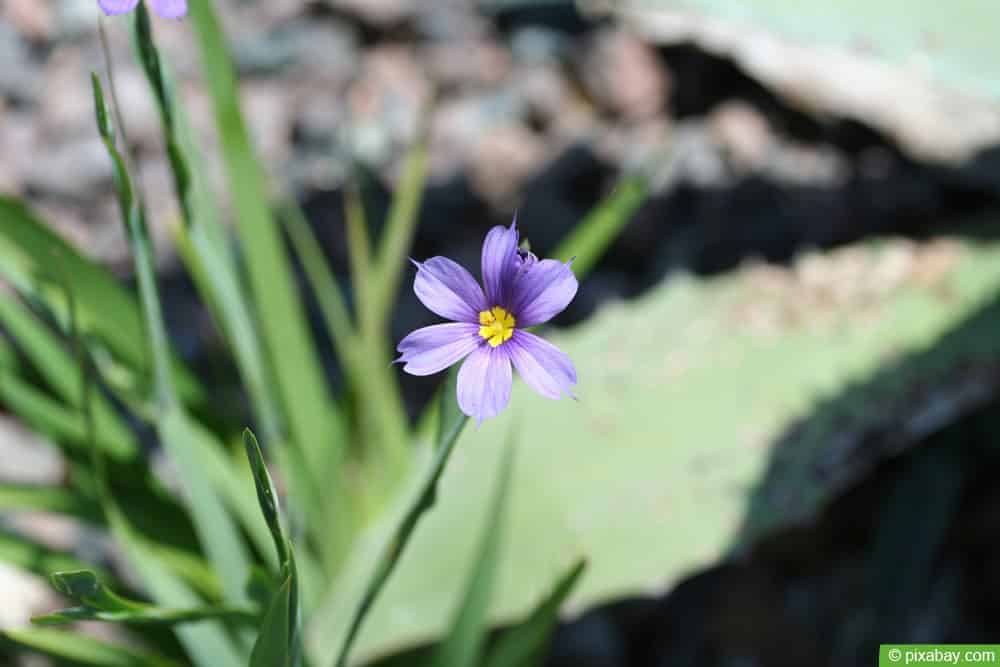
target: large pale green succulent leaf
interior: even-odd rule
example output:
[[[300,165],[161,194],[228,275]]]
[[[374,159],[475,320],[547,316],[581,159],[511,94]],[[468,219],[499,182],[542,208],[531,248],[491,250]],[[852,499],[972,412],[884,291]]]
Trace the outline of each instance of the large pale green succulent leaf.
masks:
[[[464,432],[442,480],[437,506],[420,526],[363,627],[355,656],[359,661],[438,636],[444,629],[471,559],[506,434],[515,427],[522,445],[513,476],[508,536],[500,568],[493,614],[495,621],[511,621],[531,610],[571,561],[584,554],[591,564],[569,601],[576,608],[624,595],[665,590],[679,578],[727,553],[740,531],[751,495],[767,467],[772,443],[790,423],[851,383],[864,380],[897,355],[924,349],[979,309],[1000,288],[1000,249],[946,241],[920,246],[895,240],[802,259],[793,270],[756,267],[713,280],[673,279],[637,301],[608,307],[583,326],[550,337],[574,358],[579,370],[579,402],[541,399],[518,381],[509,409],[500,417]],[[308,647],[319,665],[337,647],[372,553],[371,540],[362,542],[324,608],[312,619]],[[768,530],[818,510],[829,494],[807,493],[793,515],[771,507]]]
[[[952,161],[967,157],[1000,141],[1000,113],[995,104],[1000,95],[1000,44],[989,29],[1000,20],[1000,5],[986,0],[957,0],[949,2],[894,0],[628,0],[610,4],[638,31],[656,43],[696,42],[701,48],[736,61],[748,73],[783,96],[791,104],[820,115],[849,117],[885,132],[908,151],[922,159]]]
[[[906,0],[882,0],[875,2],[864,0],[633,0],[632,6],[653,9],[684,9],[700,12],[707,16],[746,22],[813,45],[823,45],[847,49],[864,49],[876,56],[903,65],[917,65],[972,92],[1000,96],[1000,44],[988,27],[1000,19],[1000,6],[989,0],[954,0],[950,2],[933,2]]]

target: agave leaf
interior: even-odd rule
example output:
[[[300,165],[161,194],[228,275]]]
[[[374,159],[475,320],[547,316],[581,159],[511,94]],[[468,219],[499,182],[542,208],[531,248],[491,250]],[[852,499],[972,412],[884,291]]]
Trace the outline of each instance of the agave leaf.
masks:
[[[585,569],[586,561],[579,560],[560,578],[550,594],[544,598],[525,620],[506,630],[490,651],[485,667],[531,667],[542,664],[549,637],[557,624],[560,607],[571,592]]]
[[[438,503],[415,534],[361,631],[355,655],[360,661],[442,636],[459,591],[454,572],[467,571],[475,552],[474,537],[484,518],[490,481],[497,475],[499,442],[515,419],[524,443],[514,476],[507,549],[492,615],[493,623],[507,623],[526,614],[571,555],[586,554],[590,568],[568,601],[584,607],[616,597],[665,589],[687,572],[730,553],[748,509],[758,516],[753,484],[767,469],[770,442],[790,423],[854,381],[867,378],[890,359],[937,343],[969,351],[973,339],[941,337],[973,314],[1000,288],[1000,252],[995,244],[938,243],[915,250],[912,273],[871,296],[873,278],[898,244],[892,242],[845,248],[822,260],[857,265],[860,299],[835,307],[809,291],[819,289],[790,270],[748,268],[708,281],[677,277],[629,304],[608,306],[585,324],[549,337],[577,363],[579,401],[547,402],[516,381],[509,409],[501,416],[463,434],[440,484]],[[345,619],[333,599],[348,592],[335,587],[307,635],[311,656],[328,656]],[[769,529],[793,519],[792,513],[817,511],[828,497],[825,489],[779,505],[769,504]],[[992,308],[977,337],[975,360],[1000,358],[1000,339],[995,334],[999,311]],[[939,267],[933,280],[916,269],[933,264]],[[774,287],[776,271],[788,285],[787,292]],[[756,521],[748,540],[768,530]]]
[[[499,476],[486,519],[483,523],[483,532],[472,570],[467,580],[461,602],[454,614],[450,629],[438,647],[430,663],[431,667],[475,667],[480,664],[483,648],[489,629],[488,617],[500,559],[505,518],[509,495],[514,452],[513,445],[507,444]]]

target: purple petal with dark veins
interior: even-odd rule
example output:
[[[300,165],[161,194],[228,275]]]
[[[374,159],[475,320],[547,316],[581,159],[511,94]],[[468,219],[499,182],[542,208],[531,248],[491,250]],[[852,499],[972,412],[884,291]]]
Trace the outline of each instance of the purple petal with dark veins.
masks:
[[[433,374],[450,367],[485,342],[478,334],[478,325],[466,323],[446,323],[421,328],[409,334],[398,344],[397,349],[402,355],[395,362],[405,363],[403,370],[413,375],[423,376]]]
[[[504,344],[517,371],[527,384],[539,394],[552,399],[559,399],[564,393],[574,398],[572,388],[577,384],[577,377],[574,365],[568,356],[549,342],[529,332],[517,330],[510,341]]]
[[[546,322],[565,309],[575,296],[578,288],[578,282],[569,265],[550,259],[545,259],[537,262],[528,270],[519,275],[513,286],[510,302],[510,307],[519,328],[532,326]]]
[[[139,0],[98,0],[99,7],[108,15],[116,15],[125,13],[133,10],[137,5]]]
[[[515,221],[508,229],[501,226],[492,227],[485,238],[482,250],[482,274],[486,297],[490,307],[499,306],[507,307],[510,288],[518,266],[518,234]]]
[[[478,426],[485,419],[498,415],[509,402],[512,384],[512,376],[511,363],[504,345],[496,348],[485,345],[479,347],[468,356],[459,371],[457,379],[457,401],[462,412],[476,420]]]
[[[443,317],[460,322],[478,323],[479,313],[489,309],[482,290],[471,274],[466,269],[449,259],[442,257],[434,257],[422,263],[414,261],[418,271],[414,284],[414,291],[422,303],[433,312]]]

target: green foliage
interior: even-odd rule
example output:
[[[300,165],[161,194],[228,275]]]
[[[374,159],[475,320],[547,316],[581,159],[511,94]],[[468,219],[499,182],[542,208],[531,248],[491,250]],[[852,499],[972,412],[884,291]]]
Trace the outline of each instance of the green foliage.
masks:
[[[573,260],[573,268],[578,276],[586,275],[603,255],[648,195],[648,186],[643,177],[631,176],[621,181],[608,197],[594,208],[556,249],[552,255],[556,258],[565,261]]]
[[[0,643],[32,650],[58,660],[63,664],[76,665],[82,667],[182,667],[181,664],[163,657],[113,644],[79,634],[47,629],[28,629],[26,630],[8,630],[0,631]]]
[[[472,570],[466,584],[461,603],[454,613],[451,626],[439,645],[431,662],[430,667],[475,667],[481,663],[482,649],[489,627],[489,609],[496,580],[500,556],[513,462],[514,447],[508,443],[486,520],[481,524],[483,532]]]
[[[255,156],[239,104],[235,70],[212,3],[207,0],[190,2],[190,16],[199,43],[204,74],[213,100],[218,131],[238,225],[262,340],[268,355],[271,376],[287,419],[287,428],[303,471],[310,472],[312,483],[320,488],[335,471],[344,445],[344,426],[321,373],[321,366],[308,333],[301,302],[295,291],[289,258],[272,214],[263,172]]]
[[[112,372],[106,373],[107,379],[123,389],[140,389],[151,384],[152,370],[148,347],[145,343],[141,312],[135,296],[127,291],[110,272],[85,258],[32,213],[26,205],[11,198],[0,196],[0,276],[23,292],[44,303],[65,326],[69,319],[69,307],[66,297],[66,281],[71,279],[79,327],[103,354],[97,355],[99,359],[109,356],[106,362]],[[194,378],[174,360],[172,370],[179,393],[186,403],[199,403],[204,393]]]
[[[807,286],[788,273],[789,292],[778,291],[752,268],[706,282],[680,277],[629,303],[607,308],[583,325],[550,338],[578,364],[579,401],[543,402],[520,382],[515,384],[510,407],[498,418],[463,434],[448,472],[441,478],[438,503],[414,536],[359,635],[356,655],[362,660],[442,636],[461,588],[453,573],[467,571],[475,556],[473,537],[484,520],[488,489],[497,473],[503,436],[515,421],[523,443],[512,484],[517,491],[510,509],[508,543],[491,618],[497,625],[524,616],[570,557],[585,554],[591,567],[570,598],[575,607],[667,587],[692,568],[728,554],[748,506],[752,484],[765,470],[769,444],[792,419],[810,411],[821,399],[874,372],[889,359],[930,345],[967,317],[1000,287],[1000,252],[994,245],[956,244],[951,266],[931,287],[911,279],[870,300],[837,307],[809,295]],[[312,656],[329,655],[345,622],[337,596],[351,597],[347,584],[334,590],[310,627],[307,644]],[[876,267],[887,247],[878,243],[847,249],[863,265]],[[799,509],[798,502],[762,508],[760,517],[786,517]],[[371,558],[360,543],[356,559]],[[811,494],[801,503],[818,509]]]
[[[549,595],[542,599],[538,605],[525,620],[505,631],[494,647],[490,651],[485,667],[529,667],[542,664],[549,637],[558,622],[558,613],[567,596],[571,593],[586,567],[586,561],[581,559],[572,565],[560,579]]]
[[[422,476],[413,498],[405,505],[398,521],[388,535],[376,535],[375,541],[380,541],[374,567],[368,575],[364,590],[346,628],[337,655],[336,667],[345,666],[353,644],[364,620],[398,563],[420,520],[435,504],[438,498],[438,484],[457,441],[468,419],[463,415],[460,419],[451,419],[450,428],[442,429],[441,436],[438,441],[430,464]],[[456,400],[454,392],[444,392],[441,397],[441,414],[454,414],[454,409],[445,405]],[[371,542],[358,541],[367,551],[371,549]],[[356,599],[353,595],[344,595],[338,602]],[[451,371],[450,376],[457,377],[457,372]]]
[[[257,440],[251,431],[245,430],[244,435],[244,444],[253,475],[260,507],[271,533],[281,567],[281,584],[273,595],[263,620],[250,659],[250,667],[291,667],[297,664],[301,653],[299,635],[299,585],[291,542],[286,538],[282,528],[276,492]]]
[[[60,625],[87,620],[133,624],[164,624],[169,625],[202,621],[208,619],[221,619],[254,622],[257,616],[251,610],[219,607],[188,609],[166,609],[129,599],[116,594],[101,583],[97,575],[89,570],[54,572],[50,578],[53,587],[62,594],[78,602],[79,606],[60,610],[34,618],[33,622],[39,625]]]

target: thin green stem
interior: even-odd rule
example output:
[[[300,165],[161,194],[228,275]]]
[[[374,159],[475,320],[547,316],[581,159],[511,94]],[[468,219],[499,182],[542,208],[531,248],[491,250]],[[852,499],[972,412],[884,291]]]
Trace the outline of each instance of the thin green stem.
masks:
[[[413,502],[406,511],[389,539],[384,545],[378,557],[373,575],[367,585],[359,605],[352,618],[335,663],[336,667],[346,667],[350,651],[364,620],[399,560],[420,519],[435,503],[438,483],[467,419],[461,419],[456,422],[435,452],[434,458]]]

